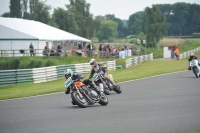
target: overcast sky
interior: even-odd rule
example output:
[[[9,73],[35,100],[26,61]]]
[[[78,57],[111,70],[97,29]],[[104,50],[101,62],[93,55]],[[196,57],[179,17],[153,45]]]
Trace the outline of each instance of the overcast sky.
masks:
[[[184,2],[194,4],[192,3],[200,4],[200,0],[158,0],[86,0],[86,2],[91,4],[90,9],[90,13],[94,15],[94,16],[101,15],[103,16],[107,14],[114,14],[116,18],[125,19],[129,19],[129,16],[136,12],[140,11],[144,11],[145,7],[151,7],[152,4],[173,4],[179,2]],[[69,4],[69,0],[46,0],[46,4],[51,6],[52,8],[51,14],[53,12],[53,8],[62,7],[60,8],[65,8],[65,4]],[[9,12],[9,4],[10,0],[0,0],[0,14],[2,14],[6,12]]]

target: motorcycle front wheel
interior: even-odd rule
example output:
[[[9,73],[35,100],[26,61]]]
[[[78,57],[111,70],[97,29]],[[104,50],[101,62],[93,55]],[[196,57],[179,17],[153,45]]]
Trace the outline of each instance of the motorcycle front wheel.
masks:
[[[78,106],[82,108],[86,108],[88,104],[86,100],[85,99],[80,97],[77,93],[73,92],[72,94],[71,92],[71,97],[73,102],[77,104]]]
[[[99,102],[99,104],[103,105],[104,106],[108,104],[108,97],[104,94],[102,94],[101,99]]]

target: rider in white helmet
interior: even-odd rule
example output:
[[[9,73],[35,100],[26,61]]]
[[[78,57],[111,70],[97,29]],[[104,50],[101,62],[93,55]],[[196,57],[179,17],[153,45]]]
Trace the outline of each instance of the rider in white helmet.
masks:
[[[190,53],[189,59],[188,60],[189,62],[194,59],[199,60],[197,58],[198,57],[193,54],[195,53]],[[190,66],[188,66],[188,70],[191,70]],[[200,64],[198,60],[198,64],[200,67]]]
[[[90,63],[91,67],[92,65],[91,72],[89,78],[93,78],[91,77],[93,76],[95,72],[97,72],[103,75],[105,79],[106,79],[112,83],[112,85],[116,86],[114,85],[116,85],[114,81],[109,78],[107,72],[107,66],[105,66],[105,63],[101,63],[101,64],[96,61],[95,59],[91,59],[89,63]],[[99,70],[100,66],[102,66],[102,67],[101,71],[100,68]]]

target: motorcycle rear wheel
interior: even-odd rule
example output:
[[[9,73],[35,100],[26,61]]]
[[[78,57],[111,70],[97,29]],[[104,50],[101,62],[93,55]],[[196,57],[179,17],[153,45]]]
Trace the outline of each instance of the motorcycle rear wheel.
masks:
[[[84,108],[86,108],[88,104],[86,100],[83,98],[82,100],[77,93],[73,92],[71,95],[71,97],[74,103],[76,103],[79,107]]]
[[[108,104],[108,97],[104,94],[103,93],[100,101],[99,100],[99,104],[100,104],[104,106]]]

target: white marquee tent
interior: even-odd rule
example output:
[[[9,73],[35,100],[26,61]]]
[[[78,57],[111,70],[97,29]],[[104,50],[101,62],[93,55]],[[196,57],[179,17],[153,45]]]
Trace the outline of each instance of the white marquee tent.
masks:
[[[0,17],[0,50],[15,50],[17,51],[13,51],[20,53],[16,50],[22,49],[29,49],[29,48],[30,43],[32,43],[34,47],[34,49],[44,49],[46,42],[49,42],[49,46],[51,49],[52,45],[54,47],[56,46],[55,42],[83,42],[87,43],[92,42],[89,40],[84,38],[53,27],[36,21],[16,18],[8,18]]]

